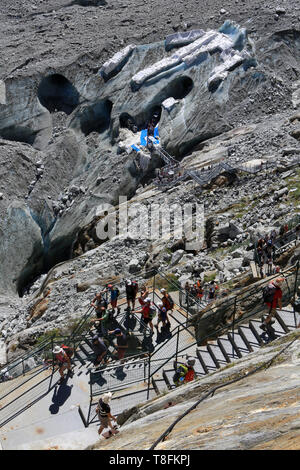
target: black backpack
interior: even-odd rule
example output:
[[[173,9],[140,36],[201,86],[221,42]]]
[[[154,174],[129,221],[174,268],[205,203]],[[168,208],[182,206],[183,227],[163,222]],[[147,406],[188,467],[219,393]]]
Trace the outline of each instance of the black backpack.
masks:
[[[276,287],[271,285],[268,285],[264,287],[262,291],[263,295],[263,299],[264,303],[272,303],[276,289]]]

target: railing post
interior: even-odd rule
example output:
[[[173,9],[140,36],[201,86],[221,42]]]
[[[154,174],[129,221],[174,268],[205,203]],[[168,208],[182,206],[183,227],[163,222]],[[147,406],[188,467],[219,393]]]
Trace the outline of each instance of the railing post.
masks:
[[[148,358],[148,379],[147,396],[147,400],[149,400],[150,390],[150,378],[151,374],[150,373],[151,360],[151,356],[149,353]]]
[[[22,358],[22,370],[24,376],[25,374],[24,361]]]
[[[232,339],[234,343],[234,333],[235,321],[236,309],[237,297],[235,297],[234,304],[233,320],[232,325]],[[232,345],[233,354],[233,358],[234,356],[234,347]]]
[[[176,349],[176,363],[177,361],[178,354],[179,338],[179,330],[180,326],[178,326],[177,329],[177,334]]]
[[[299,269],[299,261],[298,259],[297,263],[295,279],[294,285],[293,300],[293,310],[294,316],[295,328],[297,328],[296,314],[295,305],[295,301],[297,288],[297,284]]]
[[[156,272],[154,273],[153,288],[153,303],[154,301],[155,293],[156,279]]]

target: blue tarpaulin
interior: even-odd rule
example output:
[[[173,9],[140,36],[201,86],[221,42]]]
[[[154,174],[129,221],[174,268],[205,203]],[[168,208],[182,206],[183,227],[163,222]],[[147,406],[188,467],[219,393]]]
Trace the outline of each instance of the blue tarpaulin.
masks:
[[[141,132],[140,139],[141,145],[146,146],[147,144],[147,129],[143,129]],[[159,134],[158,127],[157,125],[154,129],[154,137],[155,139],[154,144],[158,144],[159,142],[158,137],[159,139]]]
[[[140,134],[140,145],[145,146],[147,146],[147,129],[143,129]],[[155,139],[153,143],[155,144],[159,144],[159,132],[158,127],[157,125],[154,129],[154,139]],[[141,151],[140,150],[140,148],[136,145],[132,144],[131,147],[137,152]]]

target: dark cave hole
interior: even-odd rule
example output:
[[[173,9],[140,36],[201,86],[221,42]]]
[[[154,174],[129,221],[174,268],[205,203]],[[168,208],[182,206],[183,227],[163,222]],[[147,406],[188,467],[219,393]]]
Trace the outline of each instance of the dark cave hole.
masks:
[[[172,97],[177,100],[185,98],[192,90],[194,85],[193,81],[190,77],[186,76],[179,76],[173,80],[164,87],[160,93],[161,98],[161,102],[168,98]]]
[[[79,93],[69,80],[63,76],[59,74],[54,74],[46,77],[42,80],[39,86],[38,91],[38,98],[41,104],[46,108],[52,113],[56,111],[62,111],[69,115],[77,106],[79,102]]]
[[[126,113],[122,113],[119,118],[119,123],[121,128],[126,128],[134,132],[136,132],[138,131],[138,127],[135,121],[135,120],[130,114]]]
[[[139,131],[147,128],[149,122],[152,121],[155,127],[157,125],[160,120],[162,111],[162,109],[160,105],[156,105],[147,109],[142,113],[137,116],[135,121]]]
[[[110,125],[110,120],[111,112],[113,104],[110,100],[105,100],[88,107],[84,109],[80,117],[80,126],[83,133],[87,136],[92,132],[96,132],[101,133],[108,129]]]
[[[0,130],[0,137],[6,140],[17,142],[27,143],[28,144],[33,145],[36,137],[36,132],[32,130],[29,128],[18,126],[10,126],[10,127],[3,129]]]

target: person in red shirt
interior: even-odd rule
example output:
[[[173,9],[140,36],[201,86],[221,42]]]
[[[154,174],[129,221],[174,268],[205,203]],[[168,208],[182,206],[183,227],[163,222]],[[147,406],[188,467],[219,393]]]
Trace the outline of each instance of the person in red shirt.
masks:
[[[153,336],[154,332],[153,325],[151,316],[150,315],[151,303],[151,299],[148,297],[146,297],[143,301],[140,297],[140,303],[143,302],[142,305],[142,309],[135,311],[135,313],[141,313],[142,315],[143,323],[144,321],[145,325],[149,325],[151,329]]]
[[[68,371],[68,375],[73,376],[73,373],[71,369],[71,361],[67,354],[66,353],[61,347],[57,346],[55,346],[53,351],[55,361],[58,363],[59,371],[61,378],[59,382],[60,385],[63,382],[64,378],[64,371],[67,367]]]
[[[172,311],[174,307],[174,302],[170,295],[170,294],[167,293],[166,289],[162,288],[160,292],[164,295],[163,296],[161,299],[162,302],[164,307],[165,307],[167,312],[170,311]]]
[[[270,282],[269,287],[274,289],[274,293],[272,299],[273,300],[269,302],[265,302],[269,310],[269,319],[277,313],[276,310],[277,308],[282,309],[282,289],[281,289],[284,278],[280,277]]]

